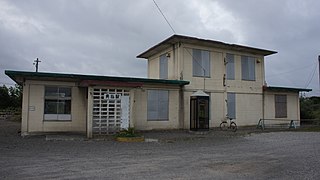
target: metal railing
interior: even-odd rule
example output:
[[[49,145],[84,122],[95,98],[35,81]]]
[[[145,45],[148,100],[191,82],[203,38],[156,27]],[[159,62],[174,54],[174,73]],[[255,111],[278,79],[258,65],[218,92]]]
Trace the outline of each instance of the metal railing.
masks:
[[[20,111],[18,110],[0,110],[0,120],[8,120],[21,119],[21,109]]]
[[[278,127],[283,128],[287,128],[291,129],[292,128],[296,129],[298,125],[299,127],[300,125],[300,120],[280,119],[259,119],[257,126],[258,130],[259,129],[265,130],[266,127],[271,127],[273,128]]]
[[[300,122],[301,127],[320,127],[320,119],[301,119]]]

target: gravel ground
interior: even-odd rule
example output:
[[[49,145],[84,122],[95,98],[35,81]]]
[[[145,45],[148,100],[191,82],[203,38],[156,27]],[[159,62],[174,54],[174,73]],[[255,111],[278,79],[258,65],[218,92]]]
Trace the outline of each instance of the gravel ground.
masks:
[[[236,133],[228,132],[214,131],[204,135],[191,134],[181,131],[154,132],[144,133],[147,138],[159,139],[159,142],[141,143],[123,143],[107,140],[46,141],[44,136],[37,136],[22,138],[18,133],[20,124],[16,122],[1,121],[0,122],[0,179],[320,179],[320,132],[276,132],[249,134],[240,131]]]

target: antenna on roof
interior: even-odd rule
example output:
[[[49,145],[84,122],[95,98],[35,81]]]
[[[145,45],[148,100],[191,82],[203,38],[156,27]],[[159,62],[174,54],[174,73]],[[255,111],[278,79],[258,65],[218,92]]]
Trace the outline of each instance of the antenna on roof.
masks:
[[[40,62],[41,62],[37,57],[36,61],[35,59],[33,65],[35,65],[36,69],[36,72],[38,72],[39,61]]]

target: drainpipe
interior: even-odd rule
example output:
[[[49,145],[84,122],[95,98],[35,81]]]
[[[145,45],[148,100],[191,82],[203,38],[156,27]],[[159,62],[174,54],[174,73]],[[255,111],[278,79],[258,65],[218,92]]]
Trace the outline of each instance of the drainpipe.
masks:
[[[265,90],[266,86],[264,85],[263,84],[262,91],[262,119],[265,119]]]
[[[265,119],[265,91],[267,87],[267,85],[265,79],[264,62],[264,58],[262,58],[261,67],[261,73],[263,85],[262,90],[262,119]]]
[[[226,57],[226,53],[222,53],[224,54],[223,64],[224,62],[224,67],[223,82],[223,86],[224,90],[223,95],[224,103],[223,114],[224,114],[223,118],[225,118],[227,113],[227,91],[226,76],[226,64],[227,66]]]
[[[175,50],[175,44],[172,44],[172,49],[173,63],[173,69],[174,73],[178,72],[176,70],[176,66],[177,62],[176,64]],[[177,78],[176,77],[179,75],[175,74],[174,74],[176,80]]]

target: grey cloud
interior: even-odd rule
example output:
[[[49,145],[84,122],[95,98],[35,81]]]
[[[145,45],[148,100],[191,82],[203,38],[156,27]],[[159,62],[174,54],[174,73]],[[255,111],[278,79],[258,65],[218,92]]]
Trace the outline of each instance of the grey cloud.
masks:
[[[1,72],[5,69],[28,70],[33,70],[32,61],[37,57],[43,60],[40,65],[40,71],[128,76],[146,77],[147,71],[146,60],[135,59],[135,56],[155,44],[171,35],[172,31],[156,8],[151,0],[144,0],[130,1],[126,0],[114,1],[76,1],[72,0],[48,1],[32,0],[28,1],[2,1],[11,7],[0,13],[0,50]],[[279,53],[266,58],[266,73],[268,83],[272,85],[297,86],[303,87],[308,80],[310,73],[319,53],[320,41],[320,24],[316,22],[320,19],[319,1],[270,1],[266,0],[258,1],[249,0],[237,1],[230,0],[218,1],[200,1],[186,0],[172,1],[156,1],[178,34],[188,35],[259,47],[278,51]],[[309,87],[319,90],[316,77]],[[2,72],[1,81],[12,83]],[[16,21],[13,27],[8,29],[6,23],[10,24],[14,20]],[[292,73],[284,73],[293,69],[298,70]],[[208,18],[203,22],[203,12]],[[201,7],[206,7],[207,12],[202,11]],[[310,68],[299,68],[310,64]],[[11,16],[17,18],[12,20]]]

